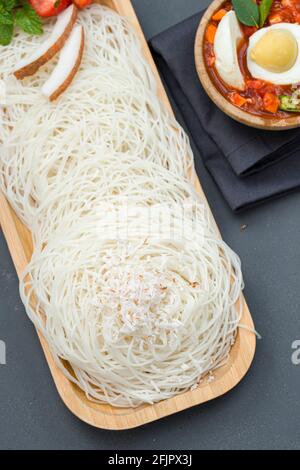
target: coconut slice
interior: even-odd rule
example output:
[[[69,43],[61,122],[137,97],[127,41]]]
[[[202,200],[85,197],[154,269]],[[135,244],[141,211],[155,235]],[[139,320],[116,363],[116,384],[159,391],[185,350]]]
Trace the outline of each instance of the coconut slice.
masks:
[[[77,7],[73,4],[72,4],[58,16],[55,26],[49,38],[34,51],[32,55],[20,61],[14,73],[17,79],[22,79],[35,73],[38,69],[52,58],[58,51],[62,49],[72,30],[76,20],[78,11]]]
[[[75,75],[79,68],[82,58],[84,46],[84,31],[82,26],[75,26],[71,34],[61,52],[59,60],[49,79],[46,81],[42,88],[42,93],[52,101],[58,98],[58,96],[66,90],[71,83]]]

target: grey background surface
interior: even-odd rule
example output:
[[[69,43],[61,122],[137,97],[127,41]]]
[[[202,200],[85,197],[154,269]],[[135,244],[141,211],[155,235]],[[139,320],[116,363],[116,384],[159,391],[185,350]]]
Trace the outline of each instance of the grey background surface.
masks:
[[[241,215],[232,214],[203,166],[199,157],[195,155],[198,174],[224,238],[241,256],[246,285],[245,294],[258,330],[263,338],[258,342],[256,355],[253,365],[245,379],[232,391],[221,398],[135,430],[118,432],[97,430],[81,422],[68,411],[57,394],[34,329],[26,316],[18,294],[18,282],[2,233],[0,239],[0,340],[5,340],[7,347],[7,364],[0,367],[0,449],[237,449],[292,449],[300,447],[300,367],[291,363],[291,343],[300,337],[300,219],[299,215],[300,191],[253,209]],[[145,33],[148,38],[203,8],[210,2],[203,0],[134,0],[133,2]],[[241,224],[248,224],[245,230],[240,230]]]

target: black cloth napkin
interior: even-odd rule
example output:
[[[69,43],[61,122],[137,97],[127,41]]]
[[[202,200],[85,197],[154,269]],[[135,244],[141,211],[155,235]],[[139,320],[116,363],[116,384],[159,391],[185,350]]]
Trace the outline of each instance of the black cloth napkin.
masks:
[[[248,127],[233,120],[220,111],[208,97],[202,87],[196,71],[194,59],[194,44],[196,32],[202,13],[198,13],[177,25],[156,36],[149,42],[156,63],[169,92],[175,101],[195,144],[207,168],[218,185],[228,203],[233,210],[237,211],[300,187],[300,130],[280,131],[264,131]]]

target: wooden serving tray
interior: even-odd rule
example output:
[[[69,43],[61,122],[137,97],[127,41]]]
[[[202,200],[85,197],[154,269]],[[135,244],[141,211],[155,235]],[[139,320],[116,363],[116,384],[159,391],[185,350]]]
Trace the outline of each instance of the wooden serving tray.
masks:
[[[88,400],[83,392],[66,378],[55,364],[46,341],[38,331],[39,338],[51,372],[59,394],[69,410],[82,420],[96,427],[107,429],[122,430],[136,427],[210,400],[219,396],[230,390],[243,378],[250,366],[255,352],[256,339],[253,333],[241,327],[238,332],[236,341],[232,349],[227,364],[214,372],[215,379],[209,383],[205,380],[197,389],[180,394],[173,398],[151,405],[144,405],[137,408],[115,408],[106,404],[97,404]],[[24,269],[32,256],[32,243],[30,233],[19,220],[2,193],[0,193],[0,221],[18,276]],[[157,79],[159,96],[166,107],[172,112],[171,107],[146,42],[142,31],[132,6],[130,0],[101,0],[97,2],[108,6],[128,18],[135,28],[141,41],[144,53],[150,64]],[[243,298],[243,316],[241,323],[252,330],[253,322],[246,303]],[[196,189],[204,196],[198,179],[196,177]]]

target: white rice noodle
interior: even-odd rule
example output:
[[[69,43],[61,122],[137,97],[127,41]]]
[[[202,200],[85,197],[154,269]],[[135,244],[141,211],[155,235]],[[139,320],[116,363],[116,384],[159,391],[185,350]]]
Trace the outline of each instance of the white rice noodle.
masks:
[[[38,46],[39,38],[19,33],[12,45],[0,50],[0,77],[7,89],[7,106],[2,106],[0,182],[3,190],[17,213],[33,234],[34,253],[20,283],[20,292],[29,317],[44,335],[56,361],[67,377],[84,390],[90,399],[124,407],[156,402],[197,386],[201,379],[226,361],[235,338],[240,317],[240,298],[243,285],[239,259],[219,237],[207,206],[196,193],[190,181],[193,168],[193,157],[186,134],[157,98],[155,78],[144,58],[135,32],[126,20],[105,7],[94,5],[80,12],[78,21],[84,28],[86,43],[82,64],[70,87],[54,104],[41,95],[41,88],[58,61],[53,59],[33,76],[19,82],[11,74],[16,64]],[[49,34],[53,23],[45,25]]]

